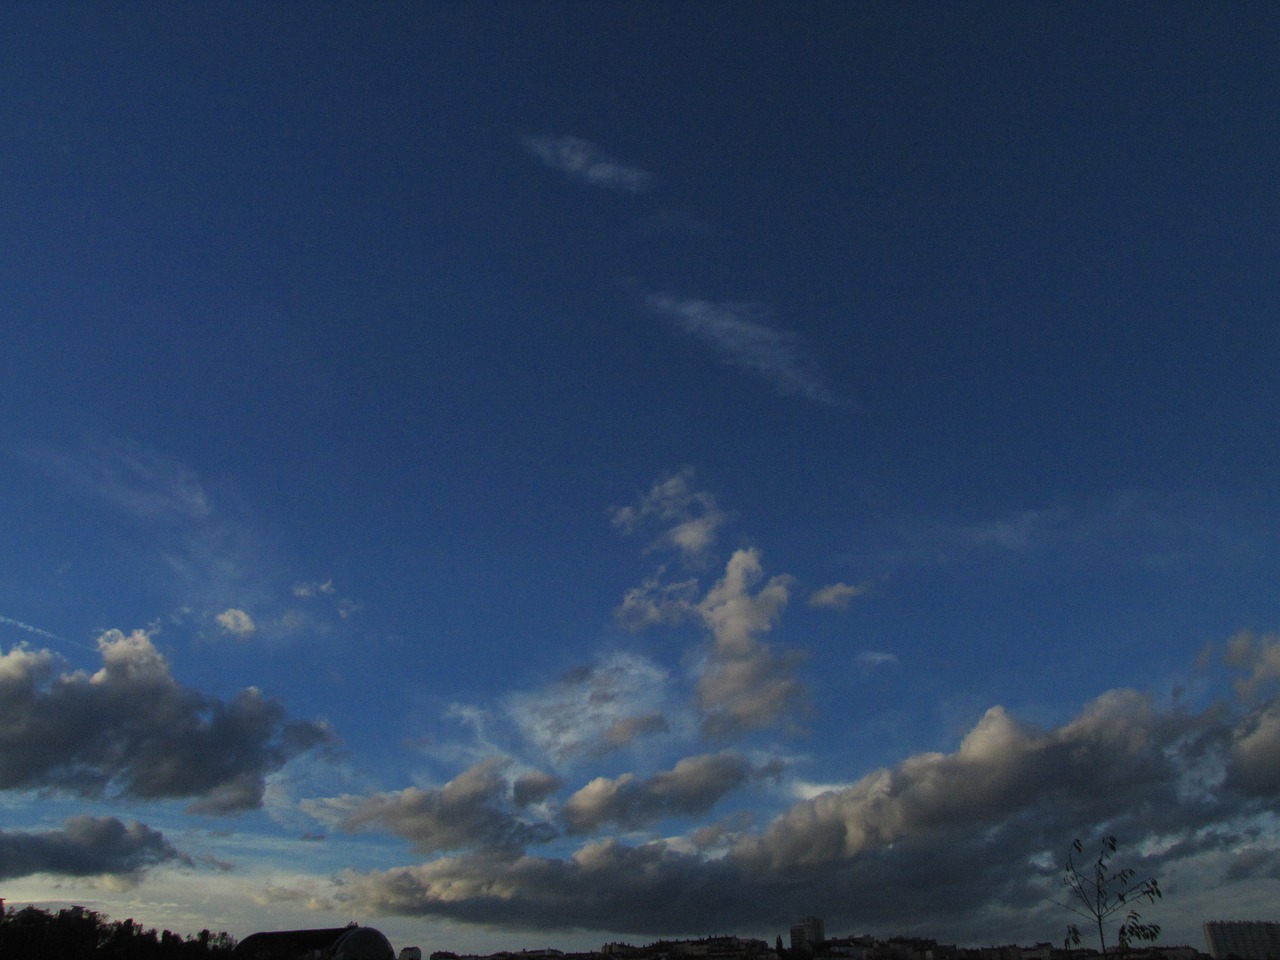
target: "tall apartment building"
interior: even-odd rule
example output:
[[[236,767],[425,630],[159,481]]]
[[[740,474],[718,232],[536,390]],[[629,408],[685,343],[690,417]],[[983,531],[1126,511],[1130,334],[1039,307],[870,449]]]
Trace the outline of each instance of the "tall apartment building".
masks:
[[[793,951],[798,950],[810,952],[825,940],[824,924],[822,918],[813,916],[807,916],[802,918],[790,927],[790,946]]]
[[[1280,960],[1280,923],[1265,921],[1205,921],[1203,927],[1207,947],[1214,960],[1227,960],[1232,957],[1241,960]]]

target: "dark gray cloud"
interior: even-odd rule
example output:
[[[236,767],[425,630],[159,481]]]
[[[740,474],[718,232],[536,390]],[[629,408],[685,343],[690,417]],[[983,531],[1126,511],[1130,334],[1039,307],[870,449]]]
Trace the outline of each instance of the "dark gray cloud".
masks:
[[[744,823],[702,841],[657,840],[630,845],[614,839],[586,843],[566,858],[536,857],[514,848],[464,853],[416,866],[347,877],[343,894],[370,911],[437,916],[540,928],[588,928],[655,935],[723,929],[767,933],[810,911],[826,916],[829,930],[942,931],[958,939],[988,937],[993,929],[1016,940],[1057,937],[1065,920],[1048,899],[1056,890],[1063,856],[1072,839],[1102,830],[1122,837],[1124,862],[1194,896],[1196,888],[1234,882],[1262,882],[1276,874],[1280,842],[1270,819],[1279,785],[1262,772],[1280,769],[1280,739],[1271,735],[1280,702],[1255,682],[1252,701],[1218,702],[1201,711],[1158,707],[1149,695],[1120,689],[1099,697],[1068,722],[1047,730],[1020,721],[998,706],[989,710],[953,753],[922,753],[840,788],[797,802],[761,831],[744,834]],[[595,781],[566,802],[563,816],[572,831],[609,823],[633,828],[667,812],[705,810],[746,771],[740,759],[691,757],[685,774]],[[1250,675],[1266,674],[1276,641],[1272,637],[1236,666]]]
[[[342,895],[370,913],[449,917],[484,924],[527,926],[536,929],[592,928],[658,934],[684,929],[706,930],[705,919],[728,914],[742,881],[736,869],[674,851],[661,842],[631,847],[613,840],[585,845],[569,860],[488,851],[437,860],[423,865],[346,878]]]
[[[69,876],[113,875],[118,877],[135,878],[147,868],[165,862],[178,861],[190,864],[191,860],[177,851],[161,833],[135,821],[125,823],[113,817],[73,816],[65,821],[62,829],[39,832],[20,832],[0,831],[0,881],[40,873]]]
[[[18,647],[0,656],[0,789],[55,789],[92,797],[122,796],[143,799],[187,799],[192,812],[229,814],[261,806],[266,776],[296,755],[331,739],[327,729],[314,723],[287,719],[283,706],[252,687],[224,702],[178,684],[146,634],[110,631],[98,640],[103,666],[97,673],[57,673],[54,654]]]
[[[596,778],[572,795],[565,803],[562,814],[570,833],[578,834],[589,833],[607,824],[615,824],[625,829],[633,829],[670,816],[685,816],[706,813],[726,794],[740,786],[752,775],[751,766],[743,757],[728,753],[683,758],[671,769],[646,778],[627,773],[615,779]]]
[[[531,771],[518,777],[512,787],[512,798],[516,806],[522,808],[542,801],[562,787],[562,781],[556,776],[538,771]]]
[[[342,828],[349,831],[370,827],[382,828],[410,841],[418,852],[426,854],[478,846],[499,849],[518,849],[527,844],[547,841],[555,837],[556,831],[549,824],[525,821],[514,813],[515,797],[503,772],[510,762],[497,756],[478,763],[438,789],[411,788],[361,799],[341,798],[336,804],[352,808],[341,820]],[[531,788],[549,789],[550,783],[531,779],[527,774],[523,779],[522,799],[528,802]]]
[[[658,711],[645,714],[621,717],[614,720],[602,734],[599,749],[595,752],[602,754],[625,748],[644,736],[668,732],[670,727],[665,716]]]

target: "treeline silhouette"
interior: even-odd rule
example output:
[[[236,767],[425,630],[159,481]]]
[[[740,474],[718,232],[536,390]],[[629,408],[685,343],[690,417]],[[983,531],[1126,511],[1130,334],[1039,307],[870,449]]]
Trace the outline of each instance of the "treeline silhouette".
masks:
[[[16,960],[84,960],[110,958],[117,960],[229,960],[237,940],[225,932],[213,933],[206,929],[194,936],[183,937],[169,931],[146,928],[131,919],[111,921],[103,914],[75,906],[53,913],[30,906],[20,910],[6,909],[0,898],[0,958]]]

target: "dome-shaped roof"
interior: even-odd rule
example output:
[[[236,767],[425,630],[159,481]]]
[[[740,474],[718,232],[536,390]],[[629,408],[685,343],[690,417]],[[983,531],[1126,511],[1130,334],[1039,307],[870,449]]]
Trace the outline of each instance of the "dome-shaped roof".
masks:
[[[238,945],[234,953],[237,960],[395,960],[395,953],[388,939],[378,929],[352,924],[344,928],[259,932],[249,936]]]
[[[333,945],[331,956],[333,960],[395,960],[395,953],[388,939],[377,929],[370,927],[352,927]]]

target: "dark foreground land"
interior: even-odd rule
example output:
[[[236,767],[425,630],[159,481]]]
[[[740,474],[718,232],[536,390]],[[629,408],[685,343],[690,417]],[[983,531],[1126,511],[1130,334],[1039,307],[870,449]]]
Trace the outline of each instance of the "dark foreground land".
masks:
[[[224,932],[212,934],[206,929],[195,936],[182,937],[167,930],[146,929],[131,919],[112,921],[97,912],[78,907],[71,907],[52,913],[32,907],[16,910],[5,910],[0,899],[0,958],[8,960],[100,960],[105,957],[126,960],[205,960],[209,958],[229,958],[236,944],[236,940]]]

